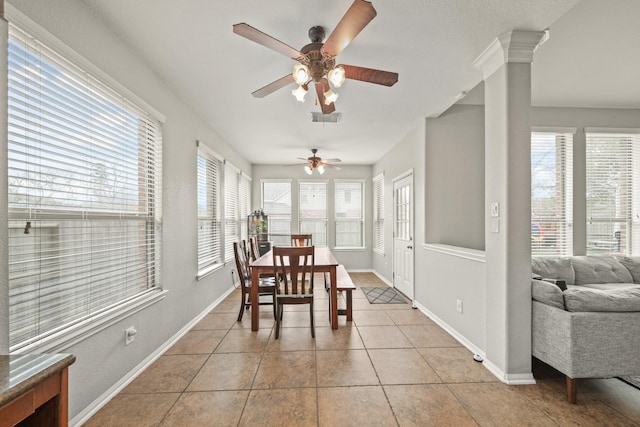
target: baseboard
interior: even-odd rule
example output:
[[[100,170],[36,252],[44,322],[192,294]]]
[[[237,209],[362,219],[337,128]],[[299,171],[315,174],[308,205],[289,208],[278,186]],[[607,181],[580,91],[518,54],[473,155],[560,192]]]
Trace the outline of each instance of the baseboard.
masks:
[[[416,301],[414,301],[414,306],[427,316],[442,328],[461,344],[469,350],[475,355],[479,355],[482,359],[482,365],[502,382],[511,385],[524,385],[536,383],[532,373],[520,374],[507,374],[486,358],[486,353],[459,333],[453,328],[425,307]]]
[[[95,400],[69,421],[69,426],[74,427],[83,425],[88,420],[114,397],[170,348],[206,315],[229,295],[235,288],[232,287],[228,290],[219,298],[206,308],[187,324],[152,353],[124,376]]]

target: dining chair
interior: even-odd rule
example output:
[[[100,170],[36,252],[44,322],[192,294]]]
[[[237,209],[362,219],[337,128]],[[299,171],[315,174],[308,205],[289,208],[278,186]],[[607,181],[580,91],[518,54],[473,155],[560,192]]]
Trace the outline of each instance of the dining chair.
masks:
[[[291,234],[291,246],[312,246],[312,234]]]
[[[249,309],[251,305],[251,298],[250,294],[251,290],[252,282],[248,258],[245,249],[237,242],[233,242],[235,260],[241,288],[241,305],[237,321],[241,321],[245,310]],[[271,296],[270,301],[259,301],[259,305],[273,305],[274,319],[277,313],[276,308],[276,286],[274,278],[259,278],[258,299],[261,296]]]
[[[314,284],[313,280],[315,263],[314,250],[314,246],[296,247],[276,247],[272,249],[273,256],[274,274],[282,279],[278,284],[276,296],[277,309],[276,314],[276,324],[275,339],[279,339],[280,327],[283,316],[283,309],[285,304],[309,304],[310,314],[311,335],[315,339],[314,318],[314,297],[313,292]]]
[[[251,258],[252,262],[253,261],[260,257],[259,246],[258,248],[257,236],[253,236],[249,238],[249,244],[248,242],[249,248],[248,252],[249,251]]]

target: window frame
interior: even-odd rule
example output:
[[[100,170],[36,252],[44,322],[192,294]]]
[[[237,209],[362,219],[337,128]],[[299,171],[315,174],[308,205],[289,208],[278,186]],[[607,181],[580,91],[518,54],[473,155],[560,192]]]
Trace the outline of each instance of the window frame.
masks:
[[[334,189],[334,246],[333,248],[337,250],[361,250],[366,248],[366,232],[365,228],[366,220],[365,214],[366,186],[366,179],[333,179]],[[360,188],[360,218],[348,218],[338,217],[338,187],[342,184],[359,184]],[[347,222],[359,222],[360,230],[360,245],[351,245],[339,246],[339,224]],[[353,196],[350,192],[349,195],[350,201],[344,203],[350,203]]]
[[[372,247],[373,252],[385,256],[384,224],[384,189],[385,181],[384,172],[381,172],[372,179],[373,203],[373,249]]]
[[[293,197],[293,179],[261,179],[261,206],[264,214],[268,216],[268,226],[269,240],[273,242],[276,245],[280,245],[287,246],[291,244],[290,236],[293,231],[292,229],[293,221],[293,206],[294,202]],[[288,184],[289,200],[289,215],[275,214],[268,210],[265,204],[265,184]],[[273,227],[273,221],[288,222],[288,233],[284,234],[280,233],[273,233],[280,227]]]
[[[212,177],[208,172],[205,176],[205,180],[201,183],[199,174],[196,169],[197,191],[196,201],[197,219],[197,268],[196,279],[200,280],[220,268],[224,265],[224,252],[223,208],[222,201],[224,194],[224,185],[222,181],[224,173],[224,159],[216,152],[201,142],[197,140],[197,163],[201,157],[207,162],[207,171],[210,171],[209,162],[215,166],[216,177]],[[205,187],[206,203],[212,205],[207,211],[207,215],[200,215],[199,202],[200,188],[201,184]],[[212,229],[212,239],[200,235],[201,222],[210,222]],[[205,254],[213,255],[205,257]],[[211,172],[215,168],[211,167]]]
[[[312,234],[313,245],[317,247],[329,247],[328,236],[328,180],[298,180],[298,233],[308,233]],[[312,218],[306,218],[302,216],[302,187],[306,185],[317,185],[319,184],[323,185],[324,193],[324,217]],[[304,225],[306,223],[317,223],[322,225],[324,230],[322,233],[308,231]],[[324,235],[324,244],[319,238],[318,234]]]
[[[158,139],[155,143],[156,168],[153,173],[153,188],[146,186],[149,205],[147,217],[151,219],[153,225],[147,225],[147,241],[153,242],[146,255],[153,263],[154,274],[146,277],[147,285],[145,289],[129,297],[112,299],[109,305],[94,309],[79,319],[65,322],[32,338],[13,343],[9,349],[12,354],[61,351],[118,322],[123,318],[139,311],[165,298],[167,291],[162,289],[161,271],[162,245],[162,180],[162,127],[165,120],[164,116],[79,54],[43,29],[10,5],[6,5],[9,26],[20,32],[27,34],[30,42],[37,41],[38,57],[42,56],[41,49],[52,56],[43,60],[53,67],[60,67],[63,63],[74,73],[82,73],[88,80],[97,82],[97,87],[104,88],[118,97],[108,102],[117,102],[121,107],[124,103],[146,114],[155,124]],[[38,225],[53,226],[61,219],[72,220],[82,213],[82,210],[57,207],[43,210],[38,214],[50,213],[46,221]],[[141,218],[136,214],[121,214],[112,210],[100,213],[94,209],[92,213],[94,218],[108,219],[117,216],[121,218]],[[20,219],[24,221],[24,209],[6,206],[9,220]],[[140,163],[133,168],[140,174]],[[79,85],[74,87],[84,90],[85,85]],[[5,332],[9,335],[9,327],[7,323]]]
[[[554,128],[532,127],[531,138],[531,256],[571,256],[573,252],[573,138],[577,128]],[[559,205],[549,215],[549,208],[544,212],[536,213],[536,206],[534,194],[535,190],[534,175],[541,175],[540,180],[544,179],[544,175],[549,173],[548,167],[542,169],[538,172],[534,171],[536,167],[532,158],[538,153],[544,153],[533,146],[537,143],[542,144],[549,141],[543,141],[544,137],[556,139],[553,142],[555,150],[554,157],[553,173],[555,177],[554,188],[555,193],[554,200],[559,196],[559,200],[555,201],[554,205]],[[544,238],[543,232],[544,228],[542,224],[551,224],[550,230],[556,230],[547,237],[553,240],[561,236],[561,241],[556,245],[562,250],[558,251],[545,248],[542,243]],[[541,158],[539,165],[545,159]]]
[[[613,255],[640,256],[640,129],[585,128],[585,159],[586,223],[585,238],[587,255]],[[624,181],[618,190],[621,194],[614,195],[615,210],[622,212],[621,215],[616,215],[612,218],[593,214],[589,196],[590,192],[590,175],[600,176],[604,173],[603,169],[590,171],[590,150],[589,145],[597,140],[601,143],[616,142],[626,145],[616,154],[624,156],[629,155],[622,159],[624,165],[620,169]],[[602,229],[608,226],[613,229],[618,228],[617,232],[622,234],[616,237],[615,232],[609,233],[609,249],[606,245],[606,241],[594,240],[592,229],[593,224],[600,224]],[[605,246],[590,246],[589,241],[604,243]],[[614,152],[608,151],[603,158],[608,161]]]

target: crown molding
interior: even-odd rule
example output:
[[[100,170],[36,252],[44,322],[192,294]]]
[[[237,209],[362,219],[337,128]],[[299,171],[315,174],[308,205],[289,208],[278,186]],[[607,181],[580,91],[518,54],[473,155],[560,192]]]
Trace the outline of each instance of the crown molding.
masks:
[[[485,80],[504,64],[509,63],[531,63],[533,60],[533,55],[536,49],[546,41],[549,37],[549,30],[543,31],[514,31],[503,34],[494,40],[474,61],[474,65],[482,71]]]

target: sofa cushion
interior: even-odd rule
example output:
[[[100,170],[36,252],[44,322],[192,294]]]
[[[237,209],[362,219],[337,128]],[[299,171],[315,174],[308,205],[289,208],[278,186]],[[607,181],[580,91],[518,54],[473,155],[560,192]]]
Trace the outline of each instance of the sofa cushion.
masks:
[[[531,261],[533,274],[538,275],[544,278],[557,279],[564,280],[567,285],[571,285],[575,284],[575,276],[571,261],[571,258],[565,257],[533,257]]]
[[[610,256],[574,256],[572,260],[573,268],[575,272],[575,285],[593,284],[602,283],[627,283],[634,282],[631,274],[623,264],[614,257]]]
[[[629,271],[633,279],[633,283],[640,283],[640,257],[619,257],[618,259]]]
[[[532,298],[535,300],[564,310],[565,308],[562,290],[555,284],[542,280],[532,280]]]
[[[565,306],[567,311],[576,312],[640,312],[640,287],[632,287],[624,289],[619,288],[615,289],[604,290],[589,288],[581,286],[574,286],[563,292]]]

